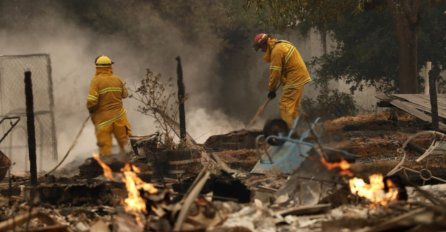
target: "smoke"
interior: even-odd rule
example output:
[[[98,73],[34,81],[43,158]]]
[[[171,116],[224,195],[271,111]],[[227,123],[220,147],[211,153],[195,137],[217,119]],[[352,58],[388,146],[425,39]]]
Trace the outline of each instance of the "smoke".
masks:
[[[188,121],[188,127],[192,128],[188,131],[198,143],[204,143],[208,137],[213,135],[226,133],[230,131],[239,130],[244,128],[245,124],[240,121],[233,119],[231,119],[226,115],[220,111],[215,111],[207,112],[206,109],[201,108],[197,108],[196,110],[188,112],[189,113],[185,116],[190,119]]]
[[[249,91],[240,93],[239,87],[227,83],[224,77],[218,76],[219,70],[226,67],[220,67],[220,55],[224,46],[224,40],[210,32],[205,40],[191,41],[186,40],[183,32],[175,25],[163,19],[154,9],[141,1],[133,1],[119,9],[104,9],[105,13],[111,11],[126,29],[110,33],[105,33],[80,24],[71,16],[70,9],[56,1],[41,1],[37,2],[21,1],[1,1],[1,19],[4,26],[0,28],[0,54],[7,55],[47,53],[51,55],[52,71],[55,106],[55,114],[59,157],[63,156],[73,141],[88,113],[85,106],[90,80],[94,74],[94,58],[101,54],[109,55],[114,61],[114,72],[124,80],[129,87],[135,86],[145,74],[145,69],[149,68],[155,72],[162,73],[164,77],[176,77],[175,57],[181,55],[188,99],[186,103],[188,126],[189,133],[201,142],[214,133],[224,133],[244,127],[242,123],[221,110],[222,106],[232,105],[241,110],[240,102],[225,103],[225,98],[236,99],[227,96],[239,96],[251,92],[249,85],[240,88]],[[124,102],[134,134],[143,135],[155,133],[154,120],[137,112],[137,102],[127,98]],[[88,123],[66,163],[74,159],[83,159],[90,156],[96,149],[93,124]],[[22,170],[23,158],[17,158],[14,170]],[[42,169],[50,169],[55,164],[45,161]],[[222,90],[221,86],[229,86],[233,87]],[[92,19],[93,25],[99,16]],[[226,96],[217,96],[223,91]]]
[[[114,1],[91,1],[87,0],[67,1],[52,1],[48,0],[32,1],[14,1],[0,0],[0,54],[6,55],[47,53],[51,56],[58,149],[59,158],[64,155],[72,143],[88,113],[85,105],[90,81],[95,71],[93,60],[99,55],[104,54],[110,56],[114,62],[113,71],[124,80],[129,88],[134,88],[145,75],[147,67],[155,73],[161,73],[164,78],[176,78],[176,57],[180,56],[182,60],[185,85],[188,98],[186,102],[187,118],[187,131],[199,142],[204,142],[209,136],[243,128],[266,98],[268,77],[268,65],[261,60],[263,54],[254,52],[249,44],[258,27],[253,27],[251,31],[246,29],[256,24],[243,25],[243,22],[231,21],[234,16],[226,15],[230,9],[219,11],[213,5],[222,6],[226,1],[214,2],[209,6],[198,9],[180,9],[188,5],[199,5],[206,1],[199,2],[173,1],[153,1],[164,3],[166,8],[173,6],[173,10],[160,11],[156,6],[140,0]],[[138,104],[135,100],[125,99],[124,103],[134,135],[146,135],[156,132],[154,120],[136,111]],[[97,150],[93,124],[89,122],[71,153],[65,164],[76,159],[83,160]],[[278,36],[295,42],[305,61],[320,54],[320,45],[315,40],[298,37],[296,33]],[[235,28],[229,34],[220,33],[211,25],[216,19],[225,21],[220,24]],[[276,101],[269,104],[263,118],[278,117],[278,106]],[[23,156],[16,160],[15,170],[23,169]],[[43,169],[47,170],[55,165],[50,162],[43,162]],[[315,95],[311,89],[306,89],[305,94]],[[190,16],[187,22],[181,21],[185,15]],[[257,129],[264,121],[259,118]],[[170,18],[165,15],[170,12]]]

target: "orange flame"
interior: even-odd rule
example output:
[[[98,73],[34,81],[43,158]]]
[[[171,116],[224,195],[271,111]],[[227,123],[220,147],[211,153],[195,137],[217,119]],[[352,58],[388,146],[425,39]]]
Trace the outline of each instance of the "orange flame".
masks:
[[[103,175],[108,179],[111,180],[113,180],[113,173],[110,167],[105,163],[101,160],[98,154],[93,154],[93,158],[97,161],[102,168],[104,173]]]
[[[151,184],[143,181],[136,175],[141,171],[135,166],[130,164],[126,164],[121,170],[124,174],[123,181],[125,182],[128,193],[128,197],[124,201],[124,206],[126,211],[131,212],[142,212],[147,213],[146,207],[145,200],[141,197],[140,192],[141,189],[151,194],[157,193],[159,191]]]
[[[361,197],[368,199],[372,204],[388,205],[392,201],[397,200],[398,192],[396,187],[391,180],[387,180],[388,191],[386,193],[384,190],[385,186],[383,180],[383,175],[379,174],[374,174],[369,176],[370,184],[367,184],[362,178],[353,177],[353,174],[350,169],[351,165],[345,160],[336,163],[332,163],[327,161],[321,156],[321,162],[328,170],[332,170],[338,168],[340,169],[340,175],[352,177],[349,181],[350,191],[354,194]]]
[[[347,176],[353,176],[353,174],[350,170],[350,163],[347,162],[349,161],[343,160],[340,162],[334,162],[334,163],[326,161],[323,157],[321,157],[321,161],[324,166],[327,167],[328,170],[332,170],[336,168],[339,168],[340,170],[340,175]]]
[[[135,166],[130,164],[126,164],[121,170],[122,174],[122,181],[125,183],[128,194],[128,196],[123,202],[124,207],[127,212],[138,213],[147,213],[145,200],[141,197],[140,190],[147,192],[150,194],[154,194],[158,192],[156,188],[153,184],[147,183],[140,179],[137,175],[141,170]],[[99,155],[95,154],[94,153],[93,157],[100,165],[103,169],[104,175],[107,179],[113,180],[113,173],[109,166],[100,159]]]
[[[398,190],[390,180],[387,181],[389,188],[388,192],[385,192],[384,189],[383,175],[379,174],[374,174],[369,176],[370,184],[365,183],[364,179],[358,178],[353,178],[349,180],[350,191],[354,194],[367,199],[371,202],[375,204],[386,205],[392,201],[397,200]]]

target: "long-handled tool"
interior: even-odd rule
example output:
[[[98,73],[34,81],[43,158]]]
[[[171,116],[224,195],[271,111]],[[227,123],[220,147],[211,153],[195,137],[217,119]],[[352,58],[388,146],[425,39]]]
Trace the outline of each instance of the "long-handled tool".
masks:
[[[59,163],[51,170],[44,175],[46,176],[53,172],[63,163],[70,153],[72,149],[73,149],[77,142],[79,138],[82,133],[82,132],[90,118],[90,114],[84,121],[80,129],[73,142],[69,148],[65,155]]]
[[[246,129],[250,128],[256,121],[260,115],[264,112],[268,104],[271,100],[272,99],[267,98],[267,99],[258,109],[256,113],[249,123],[246,127]]]
[[[258,109],[255,115],[254,116],[248,124],[245,129],[249,129],[256,121],[260,115],[264,112],[268,104],[272,99],[268,98],[267,99]],[[282,84],[281,81],[276,88],[275,91],[277,91]]]

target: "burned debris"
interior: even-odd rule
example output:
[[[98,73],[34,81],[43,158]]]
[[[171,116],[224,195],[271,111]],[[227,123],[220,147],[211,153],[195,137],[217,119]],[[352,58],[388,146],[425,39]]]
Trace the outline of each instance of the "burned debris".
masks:
[[[131,150],[129,154],[115,154],[106,156],[94,154],[76,167],[71,175],[62,175],[56,171],[60,163],[48,173],[31,173],[32,178],[10,175],[11,161],[0,151],[0,179],[7,180],[0,183],[0,231],[231,231],[390,231],[395,230],[428,231],[441,231],[446,229],[446,207],[445,143],[446,135],[438,131],[422,131],[415,117],[405,114],[398,115],[398,124],[388,121],[389,113],[353,116],[324,121],[296,118],[291,128],[281,119],[268,121],[262,131],[244,129],[221,135],[213,135],[203,144],[198,144],[185,130],[184,93],[178,96],[178,102],[170,101],[172,94],[162,86],[158,76],[149,71],[139,90],[140,111],[155,117],[161,131],[151,135],[130,137]],[[178,115],[171,105],[180,107],[180,124],[173,119]],[[178,76],[182,76],[181,63],[178,58]],[[30,163],[35,166],[35,155],[30,155]],[[157,92],[146,92],[151,88],[162,88]],[[386,127],[393,124],[392,131]],[[175,140],[173,133],[180,139]]]
[[[358,138],[385,142],[387,137],[371,132],[372,139],[355,132],[369,126],[382,131],[382,120],[357,118],[358,122],[336,127],[336,120],[322,123],[317,120],[310,123],[298,118],[291,129],[278,120],[268,122],[263,131],[235,131],[228,134],[212,136],[201,146],[187,136],[184,125],[178,124],[166,114],[154,108],[161,105],[151,105],[148,110],[158,115],[163,133],[131,137],[133,155],[131,159],[123,159],[121,155],[103,156],[94,155],[78,167],[78,174],[67,177],[51,173],[36,178],[32,185],[28,185],[28,179],[9,176],[0,197],[3,211],[0,230],[63,231],[218,231],[227,230],[266,231],[308,230],[335,231],[345,228],[361,231],[382,231],[391,229],[414,228],[441,230],[445,228],[442,223],[446,217],[444,197],[440,191],[431,191],[424,188],[443,188],[446,183],[441,166],[431,164],[444,162],[443,146],[445,137],[441,132],[427,131],[411,135],[404,141],[397,137],[399,148],[394,151],[394,157],[401,160],[390,170],[388,166],[386,172],[370,173],[360,155],[348,151],[349,144],[344,144],[345,138],[327,136],[327,133],[343,133],[354,144]],[[4,178],[12,162],[1,152],[1,177]],[[168,137],[170,130],[182,138],[179,145],[174,145]],[[422,164],[417,168],[413,161]],[[371,142],[362,144],[373,146]]]
[[[29,205],[31,195],[25,179],[15,178],[9,191],[1,191],[3,213],[0,228],[6,231],[16,229],[35,231],[124,231],[128,229],[139,231],[262,231],[266,230],[283,231],[295,230],[304,231],[338,231],[347,228],[354,231],[380,231],[416,228],[421,231],[427,229],[434,231],[445,230],[442,222],[446,219],[445,208],[444,182],[412,182],[417,177],[407,178],[404,174],[404,168],[411,170],[411,164],[403,162],[387,175],[369,175],[367,169],[358,169],[356,165],[361,165],[361,158],[338,147],[336,140],[325,143],[315,143],[315,139],[326,140],[322,133],[318,139],[311,136],[311,130],[300,134],[308,138],[279,135],[274,138],[288,140],[281,146],[297,155],[291,146],[306,146],[310,149],[299,149],[304,158],[293,164],[296,168],[283,169],[274,157],[281,152],[278,147],[270,147],[267,155],[259,148],[239,150],[256,156],[259,160],[250,163],[251,170],[239,169],[235,172],[228,172],[218,167],[218,163],[228,161],[235,163],[235,151],[228,150],[215,152],[221,159],[206,162],[199,162],[201,155],[212,151],[181,148],[172,150],[163,147],[156,135],[134,138],[133,147],[138,155],[134,160],[123,162],[116,157],[102,160],[98,157],[89,159],[80,167],[78,176],[60,177],[56,174],[41,177],[36,188],[35,204]],[[419,135],[410,136],[407,144],[415,140],[420,146],[425,148],[425,159],[440,152],[441,146],[428,149],[444,139],[436,133],[436,142]],[[407,157],[415,157],[417,151],[406,149],[402,140],[400,149],[407,150]],[[325,123],[328,132],[338,126],[334,121]],[[419,173],[418,178],[432,179],[445,177],[429,176]],[[358,119],[358,123],[373,123],[374,119]],[[346,137],[354,138],[355,134],[344,133]],[[432,170],[425,165],[426,172]],[[8,183],[2,183],[6,190]],[[261,142],[256,146],[266,146]],[[243,157],[238,162],[245,162]],[[288,163],[297,161],[290,159]],[[228,158],[233,153],[234,157]]]

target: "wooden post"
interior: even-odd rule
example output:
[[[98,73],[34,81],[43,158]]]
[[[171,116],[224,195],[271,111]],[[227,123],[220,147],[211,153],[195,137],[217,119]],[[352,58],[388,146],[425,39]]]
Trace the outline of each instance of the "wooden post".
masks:
[[[425,95],[429,95],[429,73],[432,68],[432,64],[431,61],[427,61],[425,66],[424,73],[424,93]]]
[[[437,93],[436,87],[436,83],[437,77],[438,77],[440,72],[439,68],[439,64],[435,63],[437,64],[434,64],[432,69],[429,73],[430,97],[431,107],[432,125],[432,129],[436,131],[438,131],[439,127],[438,110]]]
[[[33,186],[37,185],[37,176],[36,153],[36,146],[35,129],[34,118],[33,97],[33,93],[31,75],[31,71],[25,71],[25,80],[24,78],[25,86],[26,108],[27,121],[28,143],[29,158],[30,162],[31,181],[31,185]]]
[[[179,112],[180,132],[180,138],[183,142],[186,138],[186,130],[185,109],[184,103],[185,99],[185,88],[183,80],[183,75],[181,62],[181,58],[178,56],[177,58],[176,56],[177,64],[177,78],[178,92],[179,108]]]

